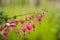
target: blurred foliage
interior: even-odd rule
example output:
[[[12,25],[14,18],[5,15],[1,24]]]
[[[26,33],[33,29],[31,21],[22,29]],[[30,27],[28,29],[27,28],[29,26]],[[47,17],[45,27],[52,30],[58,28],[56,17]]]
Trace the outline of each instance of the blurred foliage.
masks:
[[[4,12],[0,12],[0,24],[3,24],[7,22],[8,18],[8,16],[3,14],[5,13]]]

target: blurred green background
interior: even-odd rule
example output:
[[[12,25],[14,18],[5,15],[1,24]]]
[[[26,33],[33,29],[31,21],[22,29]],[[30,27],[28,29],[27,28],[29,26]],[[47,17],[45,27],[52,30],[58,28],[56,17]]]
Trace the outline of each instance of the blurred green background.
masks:
[[[33,0],[32,2],[31,0],[0,0],[0,11],[3,11],[5,15],[9,15],[9,17],[15,16],[14,15],[26,14],[25,13],[34,13],[34,12],[40,12],[43,8],[47,8],[48,9],[48,12],[47,13],[45,12],[45,16],[43,17],[42,23],[40,24],[38,23],[38,21],[35,20],[33,20],[36,23],[36,31],[34,32],[31,30],[31,34],[30,35],[26,34],[26,37],[23,34],[22,30],[20,29],[20,32],[21,32],[21,36],[17,37],[14,30],[10,31],[8,35],[8,40],[23,40],[24,38],[28,38],[26,40],[57,40],[57,38],[60,38],[60,37],[58,37],[58,36],[60,33],[59,32],[60,25],[59,25],[60,24],[60,6],[59,5],[60,5],[60,3],[59,3],[60,1],[59,0],[40,0],[40,4],[39,5],[35,5],[36,2],[36,0]],[[22,16],[22,17],[17,17],[17,19],[16,20],[18,20],[25,16]],[[21,28],[21,24],[18,25],[18,29]],[[31,1],[31,2],[30,2]],[[16,30],[17,30],[17,29]],[[58,35],[57,35],[58,34]]]

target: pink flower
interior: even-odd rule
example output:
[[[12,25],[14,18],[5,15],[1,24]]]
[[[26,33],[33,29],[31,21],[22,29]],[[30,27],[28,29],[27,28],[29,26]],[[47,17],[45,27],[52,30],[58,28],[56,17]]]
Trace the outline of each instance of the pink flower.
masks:
[[[20,23],[23,24],[25,20],[23,18],[22,20],[21,18]]]
[[[33,15],[29,17],[30,20],[34,19],[34,16]]]
[[[4,31],[4,35],[7,36],[8,32],[9,31]]]
[[[15,27],[17,27],[18,23],[18,21],[17,21],[10,23],[10,26],[14,28]]]
[[[44,17],[44,12],[41,12],[37,19],[38,19],[39,22],[43,21],[42,20],[43,15]]]
[[[35,31],[35,23],[31,23],[32,27],[33,27],[33,31]]]
[[[42,17],[41,16],[37,16],[39,17],[37,18],[40,23],[42,19]]]
[[[15,23],[11,23],[10,26],[14,28],[15,27],[17,27],[17,24]]]
[[[35,28],[35,23],[31,23],[32,27]]]
[[[27,24],[27,29],[30,30],[32,29],[32,25],[31,24]]]
[[[24,33],[25,36],[26,34],[26,30],[27,26],[25,25],[22,26],[22,30]]]
[[[8,28],[6,29],[5,29],[3,33],[5,35],[3,36],[7,36],[10,30]]]
[[[30,30],[32,29],[32,25],[30,24],[26,24],[28,30],[28,34],[30,34]]]

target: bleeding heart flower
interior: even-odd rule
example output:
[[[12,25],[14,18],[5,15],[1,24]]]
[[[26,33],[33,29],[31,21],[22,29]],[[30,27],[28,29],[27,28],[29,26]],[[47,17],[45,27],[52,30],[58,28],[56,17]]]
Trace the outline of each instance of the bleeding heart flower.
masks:
[[[22,26],[22,30],[24,33],[25,36],[26,34],[26,30],[27,26],[25,25]]]
[[[10,26],[14,28],[15,27],[17,27],[17,24],[15,23],[11,23]]]
[[[27,29],[30,30],[32,29],[32,25],[30,24],[25,24],[27,25]]]
[[[34,29],[35,27],[35,23],[31,23],[31,24],[33,27]]]
[[[41,16],[37,16],[39,17],[37,18],[40,23],[42,21],[42,17]]]
[[[37,19],[38,19],[39,22],[43,21],[42,20],[43,15],[44,17],[44,12],[41,12]]]
[[[34,19],[34,16],[33,15],[29,17],[30,20]]]
[[[30,34],[30,30],[32,29],[32,25],[30,24],[26,24],[28,30],[28,34]]]
[[[7,36],[10,30],[11,29],[6,28],[8,29],[5,29],[3,33],[5,37],[6,36]]]
[[[23,19],[21,19],[20,22],[22,24],[26,21]]]
[[[30,24],[33,26],[33,31],[35,31],[35,23]]]

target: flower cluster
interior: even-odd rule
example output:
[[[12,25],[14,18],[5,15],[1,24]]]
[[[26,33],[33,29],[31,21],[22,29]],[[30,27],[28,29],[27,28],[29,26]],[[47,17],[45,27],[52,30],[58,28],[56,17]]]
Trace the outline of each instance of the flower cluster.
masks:
[[[33,15],[30,15],[30,16],[25,16],[25,18],[24,19],[20,19],[20,20],[9,20],[7,22],[0,27],[0,29],[4,29],[4,30],[1,31],[1,34],[2,34],[6,37],[8,36],[8,34],[10,32],[11,29],[14,29],[18,27],[19,22],[20,24],[22,24],[21,30],[23,31],[24,35],[26,35],[26,30],[28,30],[28,34],[30,34],[30,30],[32,30],[35,31],[36,28],[36,24],[33,22],[34,19],[37,19],[38,22],[41,23],[43,16],[46,14],[44,12],[41,12],[37,14],[34,13]],[[18,32],[16,32],[16,34],[18,36],[20,35],[20,31],[18,30]],[[32,21],[29,23],[25,21]],[[15,16],[14,19],[17,17]],[[22,15],[23,17],[24,15]],[[6,29],[4,29],[6,27]],[[20,15],[21,16],[21,15]],[[36,16],[37,15],[37,16]],[[25,23],[26,22],[26,23]]]

